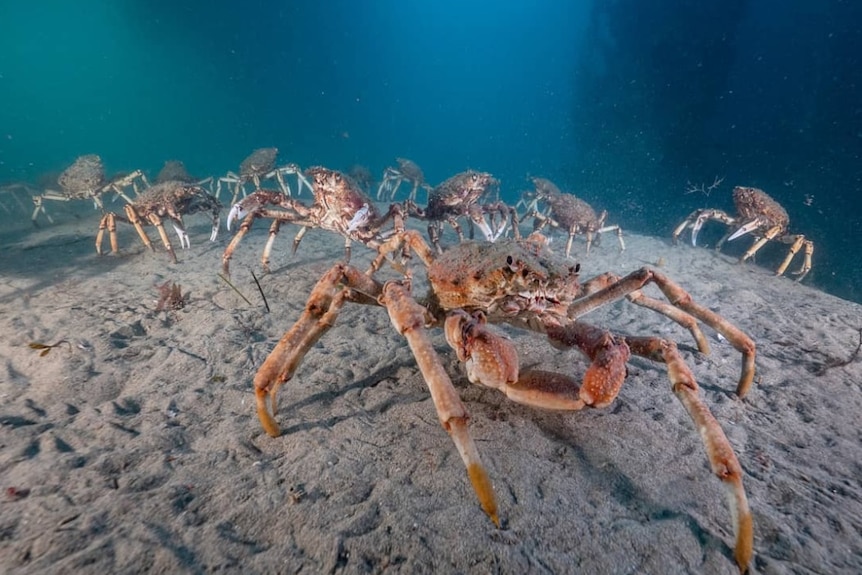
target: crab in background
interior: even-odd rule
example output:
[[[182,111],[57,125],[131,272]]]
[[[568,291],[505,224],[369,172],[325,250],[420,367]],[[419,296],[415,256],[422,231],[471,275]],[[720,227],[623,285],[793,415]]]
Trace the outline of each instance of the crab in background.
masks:
[[[291,196],[291,190],[285,178],[286,175],[293,175],[297,177],[297,194],[301,194],[303,185],[311,189],[311,185],[303,175],[301,169],[297,164],[291,163],[281,167],[276,166],[278,149],[274,147],[256,149],[241,162],[239,174],[230,171],[224,176],[217,179],[216,196],[220,197],[222,185],[233,186],[231,204],[235,203],[240,195],[246,197],[245,183],[253,183],[256,190],[260,189],[262,180],[275,178],[281,192],[287,196]]]
[[[113,192],[127,202],[133,202],[132,198],[126,194],[126,189],[131,188],[136,196],[140,193],[138,183],[139,179],[144,187],[149,187],[149,183],[141,170],[136,170],[130,173],[117,176],[110,180],[106,179],[104,167],[100,156],[93,154],[78,157],[73,164],[65,169],[59,176],[57,180],[60,190],[47,190],[41,194],[32,196],[35,207],[32,213],[31,220],[36,224],[39,213],[44,214],[49,221],[53,223],[52,219],[45,209],[44,201],[68,201],[88,199],[92,200],[95,208],[105,211],[101,196],[106,193]]]
[[[97,253],[102,254],[102,245],[105,232],[109,234],[112,253],[118,253],[118,244],[116,232],[116,221],[120,220],[133,225],[145,246],[154,251],[152,243],[144,229],[144,225],[152,225],[156,227],[163,244],[173,263],[177,262],[176,254],[163,225],[163,217],[170,220],[177,235],[182,249],[190,247],[190,241],[184,225],[183,216],[201,212],[210,212],[213,224],[210,241],[216,241],[219,225],[219,216],[222,206],[218,199],[200,186],[187,184],[179,181],[169,181],[154,185],[124,207],[126,217],[110,212],[105,213],[100,221],[96,242]]]
[[[674,229],[672,237],[675,244],[686,229],[691,229],[691,245],[696,245],[698,233],[707,221],[720,221],[731,228],[716,245],[716,250],[720,250],[726,241],[730,241],[750,233],[756,240],[740,258],[740,262],[744,262],[752,258],[767,242],[774,240],[790,245],[788,253],[776,270],[776,275],[783,275],[799,250],[803,249],[803,260],[799,269],[793,273],[798,276],[795,281],[801,281],[811,270],[814,244],[803,235],[788,233],[789,217],[785,209],[761,189],[750,187],[736,186],[733,191],[733,200],[738,215],[732,216],[719,209],[700,209],[693,212]]]
[[[374,178],[370,170],[366,166],[358,164],[353,164],[349,169],[347,173],[359,186],[366,194],[369,194],[372,186],[374,182]]]
[[[345,258],[349,262],[353,240],[375,248],[378,244],[382,228],[392,218],[400,228],[401,212],[399,205],[392,205],[386,213],[381,215],[371,199],[352,178],[338,171],[322,167],[312,167],[305,172],[312,182],[311,189],[315,201],[309,206],[276,190],[258,190],[234,205],[230,210],[227,221],[228,231],[235,221],[242,220],[238,230],[225,250],[222,258],[224,275],[229,275],[229,264],[235,250],[256,219],[264,218],[273,220],[262,256],[263,271],[270,272],[269,260],[274,241],[283,223],[290,223],[300,226],[293,243],[293,253],[297,249],[305,233],[312,228],[319,228],[337,233],[345,238]]]
[[[155,183],[178,182],[200,186],[206,186],[212,195],[212,188],[213,176],[202,179],[198,179],[189,174],[183,162],[178,160],[167,160],[155,178]]]
[[[604,225],[608,214],[604,210],[599,214],[585,201],[571,194],[562,192],[551,180],[536,177],[532,179],[535,191],[525,193],[524,202],[528,210],[522,219],[534,218],[534,231],[540,231],[547,225],[561,229],[568,234],[565,250],[565,257],[569,259],[574,237],[583,233],[586,239],[586,250],[588,254],[594,240],[599,240],[602,233],[615,231],[622,251],[626,249],[622,235],[622,231],[618,225]]]
[[[377,195],[378,201],[392,201],[394,198],[401,184],[405,182],[412,186],[409,196],[409,200],[416,202],[418,188],[423,188],[429,193],[432,187],[426,183],[423,171],[416,163],[411,160],[403,158],[396,158],[397,168],[393,167],[387,167],[384,171],[383,178],[378,188]]]
[[[432,397],[439,420],[456,445],[481,506],[496,526],[500,524],[493,488],[468,427],[469,416],[425,328],[442,327],[447,341],[464,364],[469,381],[499,390],[513,401],[539,408],[574,411],[587,407],[606,408],[617,396],[627,374],[626,364],[631,354],[666,364],[672,390],[699,431],[710,466],[727,491],[735,535],[734,557],[741,571],[747,569],[753,550],[753,523],[742,481],[742,468],[722,429],[699,394],[697,383],[673,341],[655,336],[620,336],[581,321],[579,317],[598,307],[624,299],[662,314],[688,329],[702,352],[708,353],[708,344],[698,324],[699,320],[722,334],[742,355],[742,370],[736,391],[740,397],[746,393],[754,377],[755,344],[745,333],[711,310],[694,302],[689,294],[669,278],[646,267],[621,278],[607,273],[580,284],[578,277],[580,268],[554,256],[539,242],[504,238],[495,243],[469,241],[454,245],[438,255],[415,230],[403,230],[385,241],[367,273],[341,262],[324,274],[313,289],[301,316],[284,335],[253,378],[258,416],[265,431],[274,438],[281,434],[275,416],[277,389],[294,377],[304,357],[336,323],[339,312],[347,302],[384,306],[396,330],[406,338]],[[494,323],[503,323],[544,334],[555,348],[578,348],[591,361],[580,383],[568,375],[536,370],[521,370],[513,342],[489,326]],[[410,278],[381,282],[373,277],[389,254],[405,253],[405,248],[418,256],[425,266],[430,290],[422,305],[413,297]],[[644,295],[641,290],[653,282],[670,303]]]
[[[410,199],[405,202],[405,208],[409,216],[428,221],[428,231],[429,239],[438,252],[442,252],[440,240],[444,224],[448,222],[457,235],[460,241],[464,241],[464,235],[458,222],[459,217],[467,217],[470,224],[470,236],[472,237],[473,225],[478,226],[487,241],[493,242],[501,236],[511,220],[513,231],[517,238],[519,233],[515,209],[502,202],[481,203],[491,190],[500,184],[490,173],[467,170],[453,176],[434,188],[430,192],[428,205],[423,209]],[[486,218],[486,214],[490,215],[490,225]],[[500,221],[495,220],[500,216]]]

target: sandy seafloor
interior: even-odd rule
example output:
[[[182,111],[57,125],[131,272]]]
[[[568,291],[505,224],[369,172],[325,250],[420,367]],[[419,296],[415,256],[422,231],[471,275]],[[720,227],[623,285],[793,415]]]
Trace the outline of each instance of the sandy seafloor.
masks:
[[[337,324],[307,356],[294,381],[281,388],[279,418],[284,434],[275,440],[264,433],[254,411],[252,376],[283,333],[296,320],[317,277],[342,256],[342,239],[319,231],[308,233],[296,257],[290,254],[291,227],[285,227],[274,252],[273,273],[259,276],[272,310],[266,314],[249,270],[258,271],[267,225],[257,225],[236,252],[231,277],[253,305],[248,305],[217,276],[227,234],[210,244],[206,217],[190,217],[191,249],[179,252],[180,264],[170,264],[165,253],[145,250],[130,227],[120,227],[121,256],[96,256],[93,245],[98,215],[85,209],[78,218],[63,217],[64,206],[48,206],[59,220],[53,225],[7,227],[2,236],[0,295],[0,571],[7,573],[734,573],[730,517],[722,487],[711,473],[697,432],[671,392],[664,366],[635,358],[618,400],[608,409],[566,413],[541,411],[512,403],[496,391],[471,385],[439,330],[433,341],[472,415],[472,430],[496,490],[504,528],[497,530],[480,509],[454,445],[439,424],[427,390],[405,341],[393,330],[383,308],[347,306]],[[673,246],[669,239],[627,235],[624,254],[610,236],[586,258],[576,243],[584,278],[609,270],[622,274],[663,259],[664,269],[696,298],[752,335],[758,346],[756,385],[742,402],[734,394],[741,356],[706,327],[713,349],[709,357],[695,352],[687,332],[659,315],[620,301],[584,318],[619,332],[675,338],[742,463],[755,526],[754,573],[862,573],[862,357],[843,367],[829,367],[854,353],[862,326],[862,307],[700,247]],[[587,366],[577,351],[554,351],[541,336],[508,329],[522,351],[522,365],[581,375]],[[158,283],[179,282],[191,301],[179,312],[155,312]],[[72,342],[41,357],[28,343]],[[365,266],[369,252],[356,245],[353,262]]]

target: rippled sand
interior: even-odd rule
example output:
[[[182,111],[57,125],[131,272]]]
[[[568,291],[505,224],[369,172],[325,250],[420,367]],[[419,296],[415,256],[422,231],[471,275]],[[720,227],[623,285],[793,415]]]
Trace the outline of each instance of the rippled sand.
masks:
[[[170,264],[164,251],[146,252],[129,226],[120,227],[121,256],[96,256],[93,246],[98,217],[87,211],[80,219],[58,217],[57,224],[5,232],[0,257],[0,488],[0,559],[4,573],[135,573],[139,572],[348,573],[733,573],[731,521],[720,482],[710,473],[698,433],[670,391],[665,367],[639,358],[630,360],[628,382],[611,408],[573,413],[544,412],[511,403],[496,391],[472,386],[438,330],[433,341],[473,417],[471,426],[497,493],[504,529],[495,529],[479,507],[454,446],[438,422],[430,397],[408,348],[381,308],[347,306],[335,327],[307,356],[295,379],[282,388],[278,417],[284,434],[275,440],[263,433],[254,411],[252,376],[280,336],[298,316],[314,281],[342,255],[342,240],[322,232],[309,232],[295,257],[290,254],[292,230],[287,226],[276,244],[271,275],[260,273],[259,261],[267,226],[259,223],[240,246],[232,264],[232,279],[251,305],[217,277],[227,235],[211,245],[206,217],[191,218],[191,249],[179,252],[180,264]],[[654,334],[675,339],[739,457],[755,521],[755,572],[862,572],[862,358],[840,367],[858,345],[862,308],[704,248],[671,245],[669,239],[626,235],[627,250],[621,254],[612,236],[581,261],[584,278],[609,270],[620,274],[657,262],[698,300],[752,335],[758,346],[756,385],[742,402],[733,394],[740,367],[740,355],[706,328],[713,350],[709,357],[695,352],[687,332],[664,318],[621,301],[587,316],[590,322],[628,334]],[[557,352],[539,336],[506,328],[522,350],[522,365],[582,375],[586,365],[577,351]],[[159,284],[178,282],[190,300],[182,311],[155,311]],[[266,314],[249,270],[257,272],[272,311]],[[41,356],[29,342],[54,343],[69,341]],[[354,263],[367,263],[367,251],[354,247]]]

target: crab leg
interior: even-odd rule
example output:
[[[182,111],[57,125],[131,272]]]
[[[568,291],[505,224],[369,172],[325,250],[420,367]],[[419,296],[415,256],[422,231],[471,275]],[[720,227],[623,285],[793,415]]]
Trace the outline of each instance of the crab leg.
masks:
[[[99,255],[103,254],[101,247],[103,241],[104,233],[107,229],[109,235],[112,253],[118,253],[118,244],[116,232],[116,215],[111,212],[107,212],[100,221],[99,230],[96,239],[96,250]]]
[[[172,245],[163,225],[161,218],[157,215],[152,213],[147,217],[151,224],[155,226],[164,246],[170,257],[173,263],[177,263],[176,255]]]
[[[253,211],[247,214],[240,225],[238,230],[227,246],[222,257],[222,270],[224,275],[230,277],[229,267],[231,258],[238,245],[249,230],[253,224],[257,214]],[[229,227],[231,219],[229,215],[228,222]],[[233,214],[233,208],[230,213]]]
[[[332,268],[317,282],[306,304],[303,314],[290,330],[286,332],[255,375],[254,382],[258,416],[265,431],[272,437],[277,437],[281,432],[274,418],[277,388],[290,380],[306,354],[315,344],[334,324],[345,301],[358,301],[364,303],[376,303],[372,298],[380,293],[380,284],[352,267],[339,264]],[[267,408],[266,396],[270,396],[271,410]],[[348,289],[342,286],[347,283]],[[349,288],[355,287],[357,292]]]
[[[781,231],[781,226],[775,226],[770,229],[750,247],[740,259],[740,262],[744,262],[751,258],[769,241],[775,238]],[[727,240],[730,241],[740,236],[745,227],[743,227],[735,233],[731,235]],[[756,219],[755,223],[759,221]]]
[[[450,313],[445,322],[446,340],[466,365],[470,381],[498,389],[516,402],[540,408],[576,411],[586,406],[604,407],[610,404],[618,394],[626,375],[626,363],[631,353],[666,364],[673,391],[685,408],[699,431],[713,472],[727,488],[735,535],[735,558],[741,572],[746,570],[752,556],[753,540],[752,520],[742,481],[742,469],[734,452],[723,431],[698,394],[698,387],[692,373],[680,356],[674,343],[660,338],[650,337],[617,337],[602,329],[577,321],[565,324],[547,323],[544,328],[552,344],[562,347],[577,347],[592,360],[580,386],[573,378],[562,374],[537,370],[518,373],[517,358],[509,340],[486,329],[484,316],[458,310]]]
[[[783,275],[785,271],[798,251],[804,246],[804,260],[799,270],[793,273],[799,276],[795,281],[801,281],[811,269],[811,261],[814,249],[813,243],[805,239],[805,235],[798,235],[789,237],[794,240],[789,251],[782,263],[776,271],[776,275]]]
[[[644,267],[629,274],[610,286],[577,301],[570,307],[568,313],[569,317],[578,317],[608,302],[617,300],[630,295],[651,282],[656,284],[673,306],[680,309],[713,328],[724,336],[743,356],[741,373],[736,392],[740,398],[745,396],[753,382],[756,350],[755,343],[744,333],[732,324],[711,310],[695,303],[685,290],[666,276],[648,268]],[[674,320],[678,320],[660,309],[653,308]],[[637,303],[636,296],[631,300]]]
[[[468,475],[482,508],[498,528],[499,520],[493,489],[468,428],[469,416],[439,358],[425,329],[427,311],[411,297],[409,287],[399,282],[389,282],[384,285],[380,303],[387,307],[393,325],[407,340],[430,392],[441,423],[454,442],[467,469]]]
[[[314,189],[312,185],[299,169],[297,168],[294,172],[297,178],[297,187],[298,185],[297,195],[301,195],[301,191],[304,184],[312,194]]]
[[[660,338],[646,337],[632,337],[626,338],[632,352],[638,355],[666,363],[674,394],[686,409],[699,432],[713,472],[726,487],[735,535],[734,556],[741,573],[747,571],[753,552],[753,522],[742,480],[742,469],[735,453],[722,429],[699,394],[696,381],[691,371],[679,354],[675,343]]]
[[[482,232],[486,240],[493,243],[497,238],[497,234],[492,230],[486,219],[481,206],[477,205],[470,206],[468,214],[470,219]],[[459,234],[459,240],[463,242],[463,235]],[[450,222],[455,228],[454,217]],[[501,233],[504,230],[500,230]]]
[[[154,251],[155,249],[152,244],[142,225],[139,217],[137,213],[131,205],[127,204],[124,208],[129,222],[134,226],[141,240],[145,246]]]
[[[289,185],[285,181],[281,170],[275,169],[274,174],[278,184],[283,193],[288,197],[292,195]]]

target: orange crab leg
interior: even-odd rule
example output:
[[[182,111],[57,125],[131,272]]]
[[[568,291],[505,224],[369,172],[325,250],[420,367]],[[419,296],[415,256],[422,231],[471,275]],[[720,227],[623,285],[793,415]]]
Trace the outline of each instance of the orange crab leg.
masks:
[[[177,263],[177,260],[175,252],[168,236],[165,230],[161,218],[152,212],[148,217],[151,224],[155,226],[162,242],[173,263]]]
[[[686,409],[699,432],[713,472],[722,482],[727,490],[735,537],[734,556],[741,573],[746,571],[753,554],[753,522],[742,480],[742,469],[735,453],[722,429],[699,394],[699,388],[691,371],[679,355],[676,344],[671,341],[652,337],[629,337],[627,341],[633,353],[665,363],[674,393]]]
[[[101,218],[96,240],[96,249],[99,256],[103,253],[102,248],[102,244],[105,231],[107,230],[109,234],[111,249],[112,253],[118,253],[118,245],[116,231],[116,217],[114,213],[109,212]]]
[[[483,509],[498,528],[499,520],[493,488],[468,428],[469,415],[443,366],[425,329],[427,311],[412,298],[408,286],[401,282],[388,282],[384,287],[380,302],[386,307],[393,325],[407,340],[430,392],[442,426],[450,435],[467,469],[469,478]]]
[[[736,392],[740,398],[746,395],[754,379],[756,347],[754,341],[735,326],[711,310],[696,303],[684,289],[666,276],[648,268],[644,267],[629,274],[610,286],[577,301],[568,310],[569,317],[579,317],[611,301],[615,301],[636,292],[649,283],[655,283],[672,305],[708,325],[723,335],[742,355],[742,368]],[[672,319],[677,319],[663,310],[654,308]],[[636,297],[631,298],[634,303],[645,304]]]
[[[124,208],[129,222],[133,224],[141,240],[145,246],[154,251],[155,250],[141,223],[140,219],[137,213],[131,205],[127,204]]]
[[[254,383],[258,416],[265,431],[272,437],[276,437],[281,433],[273,416],[276,406],[276,393],[279,387],[291,379],[308,351],[333,325],[344,303],[349,300],[364,303],[374,303],[373,298],[380,293],[380,284],[352,267],[339,264],[332,268],[317,282],[306,304],[304,312],[294,325],[281,339],[256,373]],[[266,396],[270,397],[271,413],[266,404]],[[350,287],[354,287],[359,291],[353,291]]]

